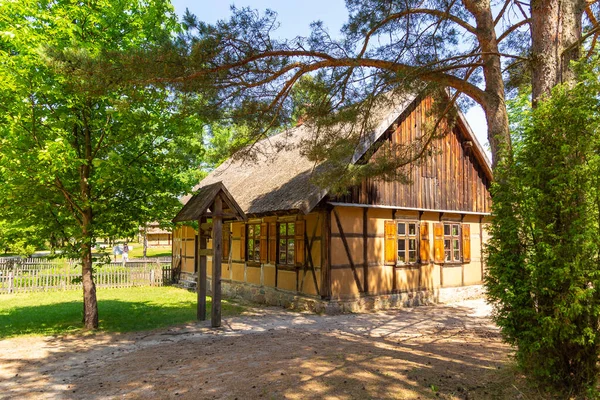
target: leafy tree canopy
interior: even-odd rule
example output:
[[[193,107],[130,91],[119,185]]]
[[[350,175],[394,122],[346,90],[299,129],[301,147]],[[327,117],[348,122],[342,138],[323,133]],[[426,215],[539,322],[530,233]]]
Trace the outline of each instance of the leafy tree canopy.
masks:
[[[116,55],[156,47],[170,40],[179,27],[170,4],[164,0],[96,0],[87,2],[22,0],[3,3],[0,21],[0,174],[0,216],[11,221],[27,221],[44,227],[42,234],[52,233],[72,245],[66,250],[82,259],[84,270],[83,278],[86,308],[86,327],[97,326],[95,291],[91,277],[91,247],[95,237],[128,235],[146,221],[170,219],[179,205],[177,197],[188,190],[199,178],[197,167],[203,154],[202,125],[196,110],[203,105],[198,95],[182,95],[151,84],[131,83],[131,75],[110,62]]]

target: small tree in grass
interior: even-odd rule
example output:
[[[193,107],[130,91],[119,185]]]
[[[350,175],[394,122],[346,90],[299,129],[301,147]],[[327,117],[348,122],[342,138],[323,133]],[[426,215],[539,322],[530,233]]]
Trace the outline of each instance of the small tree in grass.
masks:
[[[600,113],[598,63],[591,67],[581,68],[579,82],[573,87],[559,86],[554,89],[551,97],[541,102],[530,114],[522,116],[522,136],[518,141],[514,164],[497,175],[498,184],[494,187],[494,219],[491,225],[492,238],[488,248],[488,273],[486,281],[489,296],[495,307],[495,318],[508,342],[516,346],[516,356],[519,366],[541,383],[550,384],[562,391],[581,394],[595,393],[600,348]]]
[[[0,220],[22,221],[42,227],[39,233],[54,234],[68,255],[81,259],[84,302],[84,320],[86,328],[98,328],[98,311],[93,273],[92,248],[96,237],[129,237],[141,223],[171,217],[180,205],[177,198],[197,181],[196,167],[202,154],[201,122],[196,116],[197,96],[180,96],[167,89],[140,82],[111,61],[119,54],[129,54],[167,42],[179,27],[169,0],[101,0],[90,2],[21,0],[3,3],[0,21]]]

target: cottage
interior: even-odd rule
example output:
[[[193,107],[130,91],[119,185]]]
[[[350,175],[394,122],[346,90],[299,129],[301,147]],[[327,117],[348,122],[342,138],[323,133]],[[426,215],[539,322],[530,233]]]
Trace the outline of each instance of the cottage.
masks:
[[[172,232],[168,229],[162,228],[158,222],[151,222],[146,225],[139,228],[139,242],[143,241],[144,235],[146,235],[147,245],[149,247],[172,246]]]
[[[489,161],[463,116],[459,115],[457,124],[442,137],[433,141],[430,153],[410,170],[411,183],[389,182],[368,178],[342,196],[334,196],[310,181],[315,165],[300,153],[297,144],[312,134],[309,126],[301,125],[258,143],[261,151],[255,163],[234,158],[225,162],[202,181],[197,189],[221,181],[247,217],[247,221],[233,221],[223,224],[223,256],[222,285],[225,295],[247,297],[264,303],[286,305],[305,305],[318,310],[358,310],[420,303],[424,301],[438,301],[480,288],[485,269],[481,251],[486,239],[485,225],[490,215],[489,187],[492,177]],[[360,160],[370,149],[376,151],[387,143],[408,143],[422,132],[433,99],[416,95],[409,96],[383,112],[368,144],[354,156],[353,162]],[[198,234],[193,226],[181,225],[173,231],[173,264],[181,269],[181,282],[195,282],[199,257]],[[210,224],[201,224],[198,229],[207,229]],[[209,258],[208,279],[212,278]]]

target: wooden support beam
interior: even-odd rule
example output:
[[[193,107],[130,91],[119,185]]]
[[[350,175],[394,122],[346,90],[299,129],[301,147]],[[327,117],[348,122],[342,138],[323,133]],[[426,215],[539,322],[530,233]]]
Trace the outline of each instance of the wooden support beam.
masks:
[[[222,246],[222,223],[223,223],[221,215],[222,207],[222,200],[220,196],[216,196],[212,209],[214,210],[212,237],[213,248],[212,269],[212,297],[211,320],[211,326],[216,328],[221,326],[221,280]]]
[[[314,226],[311,238],[309,239],[305,228],[305,232],[304,237],[306,245],[307,257],[304,259],[308,261],[304,265],[304,273],[300,287],[300,291],[302,291],[304,287],[305,278],[308,270],[308,266],[310,266],[313,273],[313,277],[317,294],[321,294],[317,283],[316,272],[312,258],[312,246],[316,237],[316,233],[318,225],[320,221],[321,216],[319,213],[317,216],[317,220]]]
[[[321,286],[321,297],[324,299],[331,299],[331,269],[330,265],[331,255],[330,251],[331,245],[331,211],[328,209],[323,212],[323,218],[321,228],[321,273],[322,277]]]
[[[338,229],[341,235],[341,237],[346,253],[348,259],[350,263],[352,269],[355,282],[360,293],[364,293],[363,288],[357,273],[356,267],[353,261],[350,249],[345,236],[343,230],[339,216],[338,212],[334,209],[333,211]]]
[[[205,254],[202,254],[205,250],[207,246],[207,238],[200,226],[202,225],[199,219],[198,244],[198,257],[196,261],[198,263],[197,274],[197,294],[198,298],[197,305],[197,318],[200,322],[206,320],[206,306],[207,284],[207,259]]]
[[[364,207],[363,210],[363,267],[364,285],[365,293],[367,293],[369,288],[368,279],[369,272],[368,271],[368,212],[368,208]]]

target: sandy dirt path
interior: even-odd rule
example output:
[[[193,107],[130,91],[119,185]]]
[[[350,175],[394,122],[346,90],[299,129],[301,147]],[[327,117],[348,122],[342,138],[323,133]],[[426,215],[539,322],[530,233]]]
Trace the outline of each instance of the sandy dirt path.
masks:
[[[288,312],[278,308],[253,309],[251,314],[225,319],[223,329],[213,330],[206,324],[192,324],[137,334],[100,334],[84,336],[16,338],[0,341],[0,398],[69,399],[110,399],[114,398],[173,399],[420,399],[435,398],[458,399],[519,398],[519,390],[503,381],[512,372],[509,363],[510,348],[501,343],[498,330],[489,319],[489,307],[481,300],[471,300],[451,305],[419,307],[375,313],[326,316]]]

